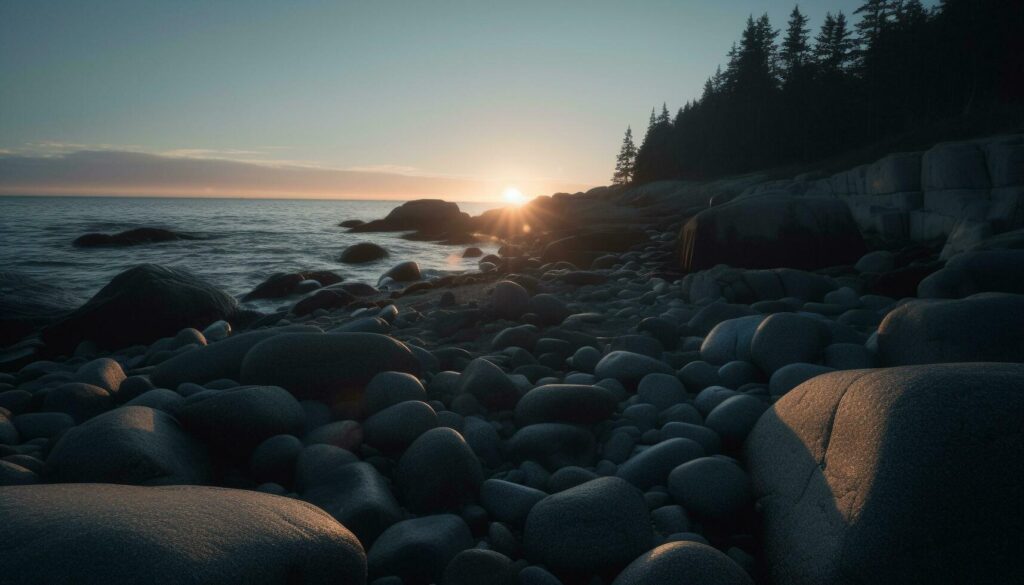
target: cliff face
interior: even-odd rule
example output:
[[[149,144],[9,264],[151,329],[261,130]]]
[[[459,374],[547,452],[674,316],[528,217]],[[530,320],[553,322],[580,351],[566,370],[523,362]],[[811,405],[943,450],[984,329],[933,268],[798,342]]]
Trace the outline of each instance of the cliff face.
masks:
[[[941,143],[924,152],[900,153],[891,154],[873,163],[856,167],[828,177],[803,175],[790,180],[764,182],[745,190],[739,197],[753,197],[770,193],[782,193],[802,197],[832,197],[846,202],[862,232],[887,239],[923,242],[947,240],[941,257],[945,259],[993,235],[1024,227],[1024,135],[1008,135],[965,142]]]

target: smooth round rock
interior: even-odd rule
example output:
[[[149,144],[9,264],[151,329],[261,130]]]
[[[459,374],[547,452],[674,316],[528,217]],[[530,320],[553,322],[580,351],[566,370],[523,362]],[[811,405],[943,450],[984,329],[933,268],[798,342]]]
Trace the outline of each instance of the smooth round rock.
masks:
[[[367,414],[371,415],[393,405],[410,400],[426,401],[426,391],[418,378],[410,374],[402,372],[389,372],[377,373],[369,382],[364,391],[364,404]]]
[[[567,466],[587,466],[593,463],[596,448],[594,435],[585,428],[561,423],[540,423],[520,428],[507,442],[508,452],[513,461],[519,462],[528,461],[535,461],[549,470],[555,470]]]
[[[590,346],[584,346],[575,351],[571,359],[574,368],[582,372],[589,373],[593,373],[601,358],[601,354],[599,350]]]
[[[50,481],[62,483],[82,482],[145,485],[203,484],[209,480],[209,471],[205,448],[195,439],[187,434],[172,416],[164,412],[141,406],[126,406],[105,413],[65,432],[53,447],[46,461],[47,477]]]
[[[249,460],[250,472],[255,480],[260,483],[272,482],[284,485],[290,485],[294,476],[295,463],[303,449],[302,443],[296,436],[282,434],[265,439],[252,453]]]
[[[549,495],[541,490],[498,479],[489,479],[483,482],[480,491],[480,502],[483,507],[493,519],[517,527],[523,526],[530,511],[537,503]]]
[[[405,345],[387,336],[373,333],[339,333],[335,334],[287,333],[274,336],[260,342],[250,349],[244,359],[241,370],[241,383],[250,384],[282,386],[298,398],[320,398],[335,402],[345,402],[358,400],[368,382],[377,374],[384,371],[419,373],[420,363]]]
[[[641,492],[624,480],[613,477],[597,479],[548,497],[535,505],[527,518],[523,536],[525,555],[528,560],[543,564],[556,572],[591,574],[624,566],[651,547],[654,537],[645,501]]]
[[[516,423],[522,426],[547,422],[557,422],[590,425],[606,420],[613,414],[617,406],[614,396],[606,389],[598,386],[566,384],[551,384],[536,387],[525,394],[519,401],[515,408]]]
[[[611,378],[617,380],[628,388],[635,388],[642,378],[650,373],[674,374],[674,370],[667,364],[651,357],[627,351],[613,351],[601,359],[595,368],[595,375],[598,379],[605,378]]]
[[[751,361],[769,375],[790,363],[812,363],[818,361],[829,340],[827,330],[818,319],[791,313],[776,313],[766,318],[757,328],[750,345]]]
[[[769,405],[752,396],[743,394],[728,398],[712,410],[708,415],[704,424],[718,435],[722,441],[724,446],[730,449],[736,449],[742,446],[743,442],[763,413],[768,409]]]
[[[173,414],[185,430],[219,451],[234,454],[248,454],[265,439],[280,434],[300,435],[304,429],[305,413],[299,402],[287,391],[277,386],[242,386],[226,390],[201,392],[188,397],[173,406]]]
[[[388,252],[380,246],[369,242],[363,242],[349,246],[343,250],[339,259],[340,262],[349,264],[364,263],[381,259],[388,256]]]
[[[445,570],[440,585],[484,585],[488,584],[503,585],[511,585],[513,566],[511,559],[497,551],[478,549],[467,549],[456,555],[449,563]]]
[[[512,320],[519,318],[522,314],[528,311],[530,300],[530,293],[520,285],[511,281],[501,281],[496,284],[491,297],[491,303],[494,311],[500,318]]]
[[[113,400],[109,392],[103,388],[91,384],[76,382],[72,382],[57,387],[46,392],[43,402],[42,409],[46,411],[64,412],[70,415],[78,422],[83,422],[107,410],[113,406]]]
[[[816,364],[798,363],[794,363],[783,367],[776,371],[771,377],[769,385],[771,395],[775,397],[783,396],[792,389],[806,381],[823,374],[834,371],[833,368]]]
[[[687,397],[686,389],[681,381],[673,374],[652,373],[645,376],[641,379],[637,391],[638,401],[654,405],[660,412],[674,405],[685,401]]]
[[[426,431],[413,442],[399,460],[394,473],[395,482],[404,503],[412,512],[423,513],[456,509],[463,504],[475,499],[483,479],[482,469],[473,451],[458,432],[446,427],[440,427]]]
[[[493,410],[507,410],[514,407],[519,398],[519,391],[507,374],[499,367],[486,359],[478,358],[469,363],[459,378],[457,388],[458,393],[468,393],[473,395],[486,407]]]
[[[386,453],[399,453],[407,447],[421,435],[439,425],[436,413],[427,403],[416,400],[409,400],[386,408],[375,414],[363,423],[364,439],[365,443]]]
[[[683,582],[704,585],[753,585],[753,580],[741,567],[725,554],[708,545],[691,541],[677,541],[662,545],[638,557],[617,576],[611,585],[663,585]]]
[[[558,325],[571,315],[571,311],[560,298],[551,294],[544,293],[535,295],[529,299],[527,310],[531,313],[538,315],[542,323],[546,325]]]
[[[686,462],[704,456],[705,452],[700,444],[690,439],[684,438],[671,438],[649,447],[630,458],[619,466],[616,475],[632,484],[638,488],[645,491],[656,485],[664,485],[669,474],[673,469]]]
[[[690,512],[702,518],[718,521],[728,521],[745,510],[752,502],[752,494],[750,480],[742,469],[735,463],[716,457],[702,457],[680,465],[669,474],[668,489],[673,498]]]
[[[442,514],[405,520],[392,525],[379,536],[369,551],[368,558],[369,576],[374,578],[392,575],[397,576],[407,583],[428,583],[441,578],[446,567],[458,553],[473,546],[473,539],[469,528],[463,519],[453,514]]]

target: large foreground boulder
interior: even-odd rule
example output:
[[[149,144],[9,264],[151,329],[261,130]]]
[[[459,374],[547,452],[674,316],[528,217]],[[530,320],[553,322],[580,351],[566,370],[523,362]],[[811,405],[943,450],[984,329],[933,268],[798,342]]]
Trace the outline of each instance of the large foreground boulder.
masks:
[[[1008,583],[1024,575],[1024,557],[1021,553],[1020,530],[1024,517],[1019,497],[1024,489],[1024,444],[1020,413],[1024,411],[1024,365],[963,363],[829,373],[806,382],[782,398],[760,420],[746,441],[747,458],[763,517],[768,564],[775,584]]]
[[[289,333],[272,337],[257,344],[246,355],[242,364],[241,379],[243,384],[274,385],[283,387],[299,398],[325,399],[332,403],[360,401],[364,388],[376,374],[386,371],[405,372],[419,374],[419,362],[407,346],[387,336],[373,333]]]
[[[689,220],[683,227],[681,235],[681,266],[688,271],[704,270],[719,264],[747,268],[770,268],[785,267],[809,270],[854,263],[868,251],[847,205],[840,200],[767,195],[738,200],[703,211]]]
[[[52,353],[70,353],[82,340],[94,341],[101,348],[116,349],[136,344],[146,344],[163,337],[174,336],[182,329],[191,327],[201,329],[218,320],[230,320],[237,310],[237,303],[234,298],[184,270],[152,264],[142,264],[117,275],[84,305],[42,331],[42,339]]]
[[[877,335],[879,356],[882,364],[892,366],[952,362],[1024,362],[1024,295],[993,293],[982,293],[964,299],[954,300],[919,300],[908,302],[889,312],[879,327]]]
[[[13,585],[44,583],[108,584],[115,583],[179,584],[184,583],[238,583],[276,585],[342,583],[356,585],[366,583],[366,559],[363,549],[352,533],[320,509],[297,500],[248,491],[215,488],[178,486],[155,488],[94,484],[90,485],[52,485],[0,488],[0,542],[5,543],[1,582]]]

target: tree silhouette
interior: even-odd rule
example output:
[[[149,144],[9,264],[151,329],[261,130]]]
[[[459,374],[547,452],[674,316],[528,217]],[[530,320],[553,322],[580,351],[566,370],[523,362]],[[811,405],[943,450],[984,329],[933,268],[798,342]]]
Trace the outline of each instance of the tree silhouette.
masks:
[[[633,141],[631,128],[627,127],[619,154],[618,154],[614,175],[613,173],[612,183],[618,185],[622,185],[630,183],[633,178],[635,170],[635,162],[637,151]]]
[[[643,142],[637,149],[632,178],[633,184],[665,179],[702,179],[829,157],[873,142],[919,130],[941,132],[951,119],[968,118],[972,124],[1024,124],[1024,13],[1019,0],[943,0],[937,9],[927,10],[920,0],[866,0],[856,10],[859,21],[853,26],[842,12],[829,12],[811,44],[808,18],[794,6],[781,43],[767,16],[749,17],[739,39],[727,53],[725,64],[704,82],[699,99],[685,101],[671,120],[665,103],[660,113],[653,107]]]

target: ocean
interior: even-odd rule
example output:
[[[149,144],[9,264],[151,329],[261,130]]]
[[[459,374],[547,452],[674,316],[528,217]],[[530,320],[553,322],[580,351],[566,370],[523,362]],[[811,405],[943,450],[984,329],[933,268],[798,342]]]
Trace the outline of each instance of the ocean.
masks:
[[[117,273],[141,263],[153,263],[186,269],[239,298],[273,273],[324,269],[338,272],[345,280],[376,284],[379,277],[392,266],[406,260],[417,261],[426,275],[476,269],[478,259],[461,259],[465,247],[403,240],[398,233],[349,233],[337,223],[351,219],[369,220],[383,217],[403,201],[86,197],[24,197],[0,197],[0,270],[8,278],[28,278],[59,290],[76,306],[91,297]],[[71,244],[79,236],[90,232],[114,233],[142,226],[164,228],[205,238],[121,247],[77,248]],[[390,257],[367,264],[351,265],[337,261],[343,248],[361,241],[374,242],[389,251]],[[474,215],[501,204],[484,202],[459,203],[460,209]],[[291,303],[276,299],[247,305],[264,310]],[[486,253],[496,251],[496,243],[474,244]]]

